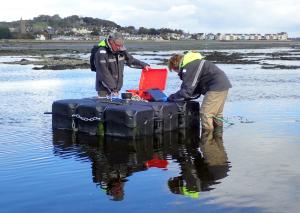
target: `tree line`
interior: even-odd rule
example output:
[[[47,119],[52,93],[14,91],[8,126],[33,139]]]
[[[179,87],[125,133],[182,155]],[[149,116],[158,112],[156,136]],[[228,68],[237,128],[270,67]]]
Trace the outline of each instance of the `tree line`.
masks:
[[[97,18],[89,17],[82,17],[75,15],[70,16],[62,18],[58,15],[48,16],[50,15],[40,15],[30,20],[24,20],[26,27],[26,33],[23,33],[23,37],[31,38],[38,33],[47,32],[51,26],[53,33],[69,35],[66,33],[70,33],[70,29],[75,28],[86,28],[92,31],[91,35],[100,35],[103,28],[108,29],[115,29],[122,32],[131,34],[156,35],[161,35],[171,33],[183,34],[184,32],[179,29],[160,28],[160,29],[140,27],[136,29],[134,26],[129,26],[123,27],[119,25],[112,21]],[[13,38],[17,38],[22,37],[19,32],[10,32],[9,28],[20,29],[20,21],[14,21],[12,22],[0,22],[0,39]]]

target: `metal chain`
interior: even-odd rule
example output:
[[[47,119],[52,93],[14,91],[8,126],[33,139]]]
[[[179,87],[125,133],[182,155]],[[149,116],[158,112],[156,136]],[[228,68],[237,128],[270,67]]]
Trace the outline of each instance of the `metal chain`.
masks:
[[[83,117],[78,114],[74,114],[73,113],[72,118],[76,118],[79,119],[83,121],[90,121],[90,122],[95,121],[98,120],[96,121],[101,121],[102,119],[98,117],[86,118],[88,117]]]
[[[145,100],[139,96],[134,94],[133,95],[131,98],[131,100],[138,101],[148,102],[149,101]]]
[[[76,126],[73,116],[72,119],[72,128],[73,132],[77,132],[78,131],[78,127],[77,129]]]

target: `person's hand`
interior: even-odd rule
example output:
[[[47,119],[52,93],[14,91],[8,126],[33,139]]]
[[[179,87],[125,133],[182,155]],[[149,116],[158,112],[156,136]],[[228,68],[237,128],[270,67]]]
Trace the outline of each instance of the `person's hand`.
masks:
[[[113,91],[111,94],[112,97],[116,97],[119,96],[119,92],[117,91]]]
[[[171,94],[167,99],[168,102],[170,102],[174,101],[175,97],[175,94]]]
[[[176,94],[171,94],[167,99],[168,102],[172,102],[183,101],[188,100],[188,99],[181,97],[177,94],[175,93]]]
[[[149,66],[151,65],[146,65],[143,69],[147,71],[152,68]]]

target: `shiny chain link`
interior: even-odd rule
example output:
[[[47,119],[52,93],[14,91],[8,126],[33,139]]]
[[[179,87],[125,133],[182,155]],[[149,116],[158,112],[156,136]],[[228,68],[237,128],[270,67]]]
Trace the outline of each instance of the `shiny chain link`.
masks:
[[[83,117],[78,114],[74,114],[73,113],[72,118],[76,118],[81,120],[84,121],[90,121],[90,122],[95,121],[98,120],[96,121],[101,121],[101,118],[97,117],[87,118],[88,117]]]
[[[72,128],[73,132],[77,132],[78,130],[78,128],[76,128],[76,124],[75,123],[74,118],[72,118]]]

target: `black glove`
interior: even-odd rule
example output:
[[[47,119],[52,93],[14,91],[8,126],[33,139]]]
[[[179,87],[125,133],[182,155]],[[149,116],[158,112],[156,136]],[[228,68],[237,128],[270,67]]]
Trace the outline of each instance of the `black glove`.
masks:
[[[169,102],[184,101],[186,99],[184,98],[179,96],[175,93],[176,94],[171,94],[167,99],[168,103]]]
[[[167,99],[168,102],[174,102],[172,101],[176,100],[176,95],[175,94],[171,94]]]

